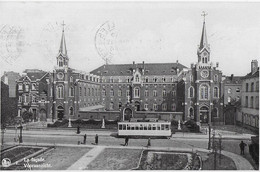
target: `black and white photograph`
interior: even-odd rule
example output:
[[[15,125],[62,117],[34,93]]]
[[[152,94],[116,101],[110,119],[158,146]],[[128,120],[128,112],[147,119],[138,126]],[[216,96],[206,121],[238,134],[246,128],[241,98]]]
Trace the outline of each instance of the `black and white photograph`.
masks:
[[[121,1],[39,1],[4,1],[0,0],[0,35],[1,119],[1,152],[0,167],[1,171],[12,170],[155,170],[259,170],[259,73],[260,47],[260,2],[254,1]]]

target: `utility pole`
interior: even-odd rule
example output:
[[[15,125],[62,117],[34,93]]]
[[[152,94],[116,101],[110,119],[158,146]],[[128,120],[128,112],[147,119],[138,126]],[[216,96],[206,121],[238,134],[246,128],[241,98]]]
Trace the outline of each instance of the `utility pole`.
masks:
[[[221,157],[222,143],[222,137],[220,133],[219,136],[219,163],[221,166]]]
[[[215,130],[213,133],[213,146],[214,160],[214,170],[216,170],[216,163],[217,159],[216,161],[217,151],[217,146],[215,142]]]
[[[208,123],[209,131],[209,137],[208,146],[208,150],[212,149],[211,148],[211,128],[210,123]]]

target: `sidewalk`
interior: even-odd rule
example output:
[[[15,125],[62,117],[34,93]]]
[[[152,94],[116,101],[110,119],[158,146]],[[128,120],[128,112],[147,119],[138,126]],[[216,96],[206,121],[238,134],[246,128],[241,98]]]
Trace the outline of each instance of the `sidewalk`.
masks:
[[[107,136],[107,137],[118,134],[116,130],[107,130],[103,129],[97,130],[81,129],[81,133],[80,134],[76,134],[76,129],[72,129],[68,128],[70,129],[62,129],[64,130],[58,129],[60,130],[54,129],[41,129],[33,130],[35,129],[27,130],[23,130],[23,135],[30,135],[40,137],[40,135],[49,135],[54,137],[55,136],[77,136],[86,134],[89,136],[93,136],[97,134],[100,136]],[[179,132],[174,133],[176,134],[172,134],[172,138],[177,138],[196,139],[208,139],[209,135],[207,133],[207,135],[203,133],[191,133]],[[221,136],[223,140],[228,139],[232,139],[236,140],[236,139],[240,140],[242,139],[246,140],[250,140],[253,135],[249,134],[227,134],[223,133]],[[7,129],[5,134],[9,134],[11,135],[16,133],[15,129]],[[218,136],[220,135],[216,134],[216,137],[220,137]],[[19,132],[19,130],[17,130],[17,135]],[[218,133],[218,132],[217,130],[216,133]]]
[[[94,148],[88,152],[72,165],[67,169],[70,170],[82,170],[86,168],[88,164],[92,162],[105,148],[126,149],[143,149],[158,150],[179,151],[189,151],[187,152],[197,151],[204,152],[208,153],[210,151],[206,149],[198,148],[194,149],[190,148],[162,147],[155,147],[151,146],[150,148],[145,147],[129,146],[127,147],[123,146],[111,145],[107,146],[101,145],[103,146],[89,145],[84,145],[64,144],[56,144],[56,146],[77,147],[89,147]],[[237,170],[254,170],[253,166],[243,157],[239,155],[226,151],[222,151],[222,154],[232,159],[234,162],[236,166]],[[38,145],[45,146],[53,146],[53,144],[45,143],[38,143]],[[34,145],[36,144],[28,143],[23,143],[23,145]],[[10,144],[9,143],[6,143],[6,144]],[[13,144],[14,143],[10,143],[11,144]]]

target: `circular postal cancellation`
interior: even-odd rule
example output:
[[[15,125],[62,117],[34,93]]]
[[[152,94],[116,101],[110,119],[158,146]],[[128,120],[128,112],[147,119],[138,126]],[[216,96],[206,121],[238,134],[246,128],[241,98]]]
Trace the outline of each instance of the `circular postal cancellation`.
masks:
[[[117,33],[114,22],[107,21],[101,25],[97,31],[95,35],[95,46],[98,53],[100,57],[105,60],[109,60],[115,55],[116,49],[116,43]]]

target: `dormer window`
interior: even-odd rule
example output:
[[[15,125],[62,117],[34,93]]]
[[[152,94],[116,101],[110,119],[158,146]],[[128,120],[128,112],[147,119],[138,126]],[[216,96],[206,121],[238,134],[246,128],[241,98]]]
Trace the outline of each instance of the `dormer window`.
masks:
[[[140,82],[139,76],[140,75],[136,74],[135,79],[136,82]]]

